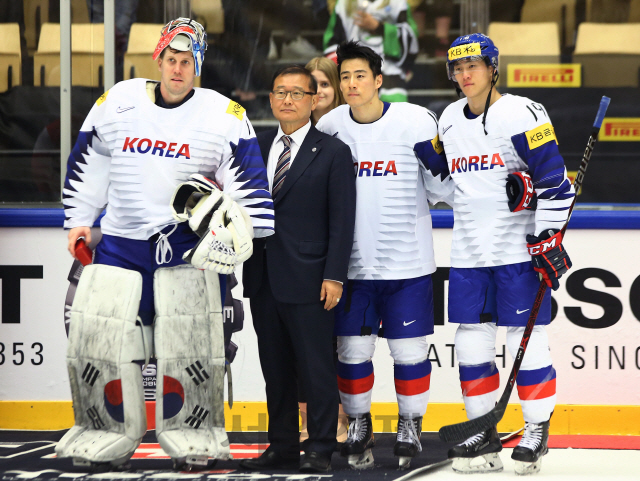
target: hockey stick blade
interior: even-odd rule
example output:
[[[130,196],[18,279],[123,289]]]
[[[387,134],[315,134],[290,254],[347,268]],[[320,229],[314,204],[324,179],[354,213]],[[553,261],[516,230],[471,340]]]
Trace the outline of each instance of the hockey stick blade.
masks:
[[[439,436],[442,441],[447,442],[458,442],[469,438],[479,433],[485,432],[495,426],[500,421],[504,414],[504,408],[497,412],[497,406],[486,414],[477,418],[456,424],[444,426],[439,430]]]
[[[446,442],[459,442],[477,434],[484,432],[497,425],[504,415],[529,341],[547,286],[545,282],[541,281],[529,318],[524,330],[523,337],[516,355],[512,369],[504,391],[495,407],[485,415],[462,423],[444,426],[439,431],[439,438]],[[596,140],[610,102],[610,98],[603,96],[601,100],[593,127],[580,167],[573,184],[576,194],[569,209],[568,217],[561,231],[563,237],[566,230],[576,202],[577,195],[581,190],[585,172],[591,157]]]

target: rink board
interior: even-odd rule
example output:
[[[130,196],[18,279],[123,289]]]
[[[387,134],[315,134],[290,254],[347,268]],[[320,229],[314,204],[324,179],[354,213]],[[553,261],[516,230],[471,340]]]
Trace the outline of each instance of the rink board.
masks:
[[[556,434],[640,434],[640,390],[630,387],[640,385],[640,269],[638,216],[632,212],[626,217],[618,212],[609,216],[594,212],[595,223],[577,224],[568,231],[565,244],[574,266],[553,294],[555,317],[548,330],[558,380],[557,407],[551,427]],[[2,303],[0,332],[0,429],[64,429],[72,423],[69,385],[65,365],[66,338],[63,314],[68,276],[72,261],[66,250],[66,233],[59,227],[38,227],[42,225],[59,225],[59,213],[38,219],[32,227],[22,227],[29,211],[25,209],[21,220],[0,213],[0,273],[2,279]],[[430,404],[425,421],[427,430],[464,419],[453,341],[456,326],[446,322],[446,302],[451,230],[441,220],[442,214],[434,212],[434,230],[434,243],[438,270],[434,275],[436,314],[435,334],[429,338],[432,367]],[[238,425],[244,430],[261,430],[266,424],[264,384],[257,354],[257,345],[248,305],[245,298],[245,329],[233,336],[240,349],[232,366],[235,404],[232,411],[227,410],[228,430]],[[395,422],[393,367],[386,343],[382,339],[378,344],[374,362],[376,380],[373,395],[376,430],[384,431]],[[497,344],[497,362],[503,387],[512,363],[501,331]],[[502,430],[509,431],[523,423],[514,393]],[[241,297],[241,287],[235,287],[234,296]]]

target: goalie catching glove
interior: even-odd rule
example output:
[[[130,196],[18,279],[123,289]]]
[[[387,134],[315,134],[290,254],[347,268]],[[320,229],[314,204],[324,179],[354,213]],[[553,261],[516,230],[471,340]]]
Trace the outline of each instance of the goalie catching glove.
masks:
[[[559,278],[572,267],[571,261],[562,244],[562,233],[557,230],[550,229],[542,232],[539,236],[527,235],[527,247],[532,259],[533,269],[540,274],[548,286],[555,290],[559,288]]]
[[[222,194],[217,183],[199,174],[192,174],[187,182],[179,184],[174,192],[171,202],[173,217],[180,222],[188,221],[190,227],[197,235],[201,237],[206,233],[213,214],[220,206],[223,202],[222,198]]]
[[[515,172],[507,176],[506,192],[508,197],[508,205],[511,212],[518,212],[524,210],[536,210],[537,206],[537,197],[531,177],[527,172]]]
[[[200,269],[212,270],[221,274],[231,274],[234,270],[236,265],[243,262],[251,256],[253,251],[253,231],[250,216],[227,195],[222,193],[221,203],[213,213],[207,230],[195,247],[185,253],[182,259]]]

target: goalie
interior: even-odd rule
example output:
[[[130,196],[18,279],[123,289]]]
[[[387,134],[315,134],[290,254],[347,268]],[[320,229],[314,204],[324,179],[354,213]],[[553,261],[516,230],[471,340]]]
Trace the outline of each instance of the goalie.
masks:
[[[242,106],[213,91],[193,87],[195,77],[200,74],[207,43],[203,26],[192,20],[180,17],[164,26],[154,55],[161,73],[161,82],[137,79],[120,82],[98,99],[85,121],[68,161],[63,195],[70,254],[77,259],[76,244],[80,238],[91,241],[91,226],[106,205],[106,212],[101,222],[103,236],[96,248],[93,265],[85,267],[72,307],[67,361],[76,424],[55,447],[59,457],[72,457],[75,465],[108,468],[123,466],[135,451],[147,429],[141,368],[154,353],[158,361],[157,382],[156,436],[162,448],[173,460],[175,468],[205,467],[212,460],[230,458],[223,413],[225,361],[222,311],[225,275],[251,255],[252,236],[263,237],[273,233],[273,209],[267,177],[254,132]]]

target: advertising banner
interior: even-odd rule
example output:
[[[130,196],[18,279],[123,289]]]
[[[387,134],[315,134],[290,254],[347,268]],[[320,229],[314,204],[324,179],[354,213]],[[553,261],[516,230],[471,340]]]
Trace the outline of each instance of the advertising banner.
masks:
[[[560,290],[553,292],[553,322],[547,327],[557,378],[557,402],[564,404],[640,405],[640,257],[635,253],[640,240],[640,232],[636,230],[576,230],[568,230],[564,243],[574,266],[562,280]],[[0,233],[0,277],[2,281],[0,331],[0,400],[54,401],[71,399],[65,361],[66,339],[64,311],[72,260],[66,249],[66,234],[61,228],[1,228]],[[459,403],[461,398],[457,361],[453,344],[456,326],[446,320],[449,258],[451,229],[434,229],[437,271],[433,274],[436,324],[435,334],[428,338],[433,369],[430,402]],[[235,401],[265,401],[264,387],[248,300],[244,299],[245,322],[243,331],[233,333],[232,341],[239,346],[232,366]],[[373,402],[395,402],[393,364],[385,339],[378,339],[374,360],[375,374]],[[513,362],[505,344],[505,333],[500,329],[497,345],[497,362],[503,386]],[[239,286],[233,289],[234,298],[241,299],[242,276],[238,275]],[[151,367],[146,390],[149,399],[153,388]]]

